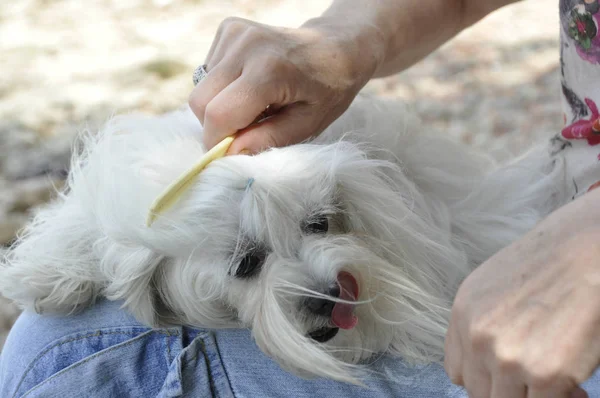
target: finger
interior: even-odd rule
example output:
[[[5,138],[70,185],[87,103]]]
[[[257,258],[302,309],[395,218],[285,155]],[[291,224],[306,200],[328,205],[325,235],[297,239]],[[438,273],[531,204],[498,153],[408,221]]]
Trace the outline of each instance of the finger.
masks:
[[[483,356],[474,353],[472,347],[465,344],[465,341],[461,340],[461,345],[466,348],[462,353],[462,375],[464,382],[464,386],[469,394],[469,398],[489,398],[491,394],[492,384],[492,380],[490,372],[485,363],[480,360]]]
[[[241,66],[229,64],[218,65],[212,69],[208,69],[208,73],[204,79],[200,81],[192,91],[189,98],[189,106],[200,122],[204,125],[205,114],[207,105],[222,91],[233,82],[237,80],[241,74]]]
[[[457,323],[455,311],[452,311],[452,315],[449,324],[448,330],[446,335],[445,344],[444,368],[450,379],[455,385],[463,385],[464,383],[462,372],[462,346],[460,338],[458,334],[459,331],[456,325]]]
[[[523,398],[527,397],[527,387],[522,380],[516,379],[514,374],[501,374],[499,375],[494,375],[492,379],[492,385],[490,398]]]
[[[239,64],[243,64],[239,60],[243,59],[242,51],[243,49],[236,43],[237,38],[232,38],[222,35],[221,39],[217,42],[213,42],[210,50],[206,57],[205,62],[208,71],[212,70],[225,60],[231,63],[232,59],[238,60]]]
[[[562,390],[546,389],[540,390],[542,389],[535,389],[529,388],[526,398],[569,398],[569,394]]]
[[[238,133],[229,150],[229,154],[245,153],[254,154],[258,153],[272,147],[281,147],[302,142],[319,132],[318,128],[320,116],[312,113],[308,105],[300,104],[293,104],[281,110],[280,112],[257,125],[253,126]]]
[[[279,103],[280,96],[278,87],[267,84],[253,84],[253,79],[242,76],[229,85],[213,98],[205,107],[204,120],[204,141],[206,146],[210,148],[223,139],[251,125],[255,120],[269,105]]]
[[[213,67],[218,63],[219,59],[214,59],[214,54],[217,48],[221,46],[223,41],[222,38],[225,27],[224,23],[221,23],[218,28],[210,48],[205,58],[205,65]]]
[[[474,361],[469,361],[463,372],[464,384],[470,398],[489,398],[491,391],[491,378],[489,374],[482,364],[479,364]]]
[[[569,398],[588,398],[588,396],[587,392],[580,387],[576,387],[570,394]]]
[[[210,68],[219,63],[223,58],[226,53],[233,52],[235,53],[235,44],[238,38],[242,36],[243,32],[253,23],[250,21],[235,17],[229,17],[221,22],[218,28],[208,53],[205,59],[205,64]]]
[[[573,397],[582,398],[587,398],[587,393],[579,387],[562,387],[556,384],[552,384],[547,387],[543,388],[529,388],[527,398],[575,398]]]

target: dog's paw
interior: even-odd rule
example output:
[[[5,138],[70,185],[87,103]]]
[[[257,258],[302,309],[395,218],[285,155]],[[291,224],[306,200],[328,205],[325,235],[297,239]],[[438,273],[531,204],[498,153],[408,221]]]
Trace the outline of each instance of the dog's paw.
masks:
[[[56,274],[52,275],[40,268],[19,264],[21,265],[5,265],[0,268],[0,294],[16,303],[21,307],[39,313],[72,313],[88,306],[95,300],[98,290],[93,281],[86,281],[75,278],[69,278],[64,275]]]

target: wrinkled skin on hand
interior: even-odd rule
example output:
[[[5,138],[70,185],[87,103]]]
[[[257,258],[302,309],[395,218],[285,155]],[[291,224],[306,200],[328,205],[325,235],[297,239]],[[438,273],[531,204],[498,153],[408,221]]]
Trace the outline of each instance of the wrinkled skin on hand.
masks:
[[[498,253],[477,269],[464,281],[456,296],[446,341],[445,368],[454,383],[464,385],[472,398],[516,398],[587,397],[586,393],[577,386],[592,375],[598,365],[600,357],[600,250],[600,190],[594,190],[555,212],[522,239]]]

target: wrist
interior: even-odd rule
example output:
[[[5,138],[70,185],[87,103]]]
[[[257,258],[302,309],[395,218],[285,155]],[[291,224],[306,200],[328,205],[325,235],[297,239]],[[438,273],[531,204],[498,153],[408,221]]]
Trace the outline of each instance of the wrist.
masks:
[[[387,44],[384,33],[376,25],[362,22],[358,23],[350,23],[346,18],[322,16],[306,21],[301,27],[318,32],[320,36],[324,38],[338,48],[343,54],[344,60],[352,72],[351,73],[356,79],[362,81],[363,85],[374,76],[378,69],[384,64]]]

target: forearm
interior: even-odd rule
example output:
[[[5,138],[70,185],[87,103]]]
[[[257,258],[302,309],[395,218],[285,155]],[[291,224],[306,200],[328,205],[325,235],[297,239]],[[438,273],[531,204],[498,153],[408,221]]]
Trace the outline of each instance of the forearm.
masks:
[[[494,10],[517,0],[334,0],[331,6],[319,17],[306,23],[312,26],[327,25],[341,29],[349,28],[356,37],[355,39],[362,55],[374,59],[376,64],[374,77],[382,77],[399,72],[420,60],[461,31]]]

